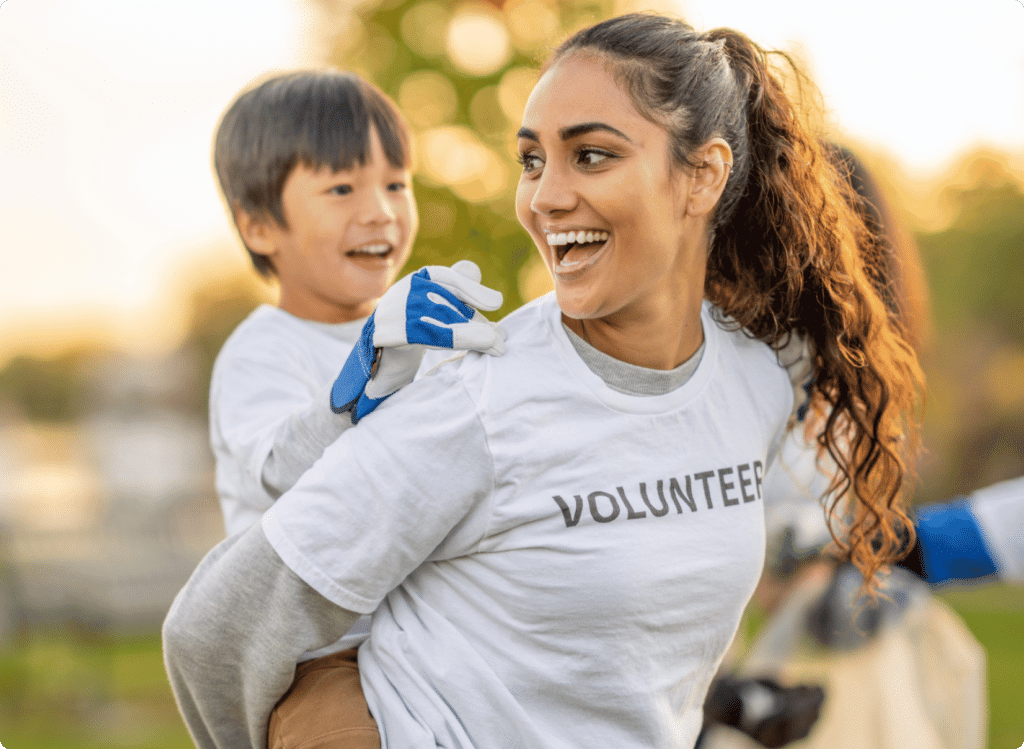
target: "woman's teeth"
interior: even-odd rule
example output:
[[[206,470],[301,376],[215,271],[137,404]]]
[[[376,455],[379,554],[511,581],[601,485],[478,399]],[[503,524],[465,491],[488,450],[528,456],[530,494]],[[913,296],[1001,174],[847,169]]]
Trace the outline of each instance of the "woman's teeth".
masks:
[[[609,239],[609,233],[604,231],[582,230],[576,230],[568,232],[548,233],[545,236],[548,243],[555,253],[558,267],[567,269],[586,264],[600,254],[603,244]]]
[[[583,244],[606,241],[610,235],[606,232],[602,231],[569,231],[571,232],[550,233],[546,234],[546,240],[551,247],[577,243]]]

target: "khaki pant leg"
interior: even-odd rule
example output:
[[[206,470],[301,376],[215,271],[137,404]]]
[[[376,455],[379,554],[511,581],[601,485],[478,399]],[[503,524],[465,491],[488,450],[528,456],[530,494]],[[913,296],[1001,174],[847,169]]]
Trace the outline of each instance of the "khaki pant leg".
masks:
[[[299,664],[292,686],[272,712],[268,729],[268,749],[380,749],[380,739],[376,723],[369,711],[361,687],[355,649],[350,649]]]

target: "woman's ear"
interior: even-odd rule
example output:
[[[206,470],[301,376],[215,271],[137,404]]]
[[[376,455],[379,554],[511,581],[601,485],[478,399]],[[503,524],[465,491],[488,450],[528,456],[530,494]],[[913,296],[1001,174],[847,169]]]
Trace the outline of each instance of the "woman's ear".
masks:
[[[687,197],[686,214],[693,216],[704,216],[709,214],[715,207],[730,177],[733,159],[731,150],[727,142],[721,138],[713,138],[696,151],[694,157],[698,164],[694,172]]]
[[[270,216],[255,216],[242,208],[236,206],[233,211],[235,222],[241,237],[246,247],[254,253],[268,257],[273,257],[277,251],[276,231],[278,226]]]

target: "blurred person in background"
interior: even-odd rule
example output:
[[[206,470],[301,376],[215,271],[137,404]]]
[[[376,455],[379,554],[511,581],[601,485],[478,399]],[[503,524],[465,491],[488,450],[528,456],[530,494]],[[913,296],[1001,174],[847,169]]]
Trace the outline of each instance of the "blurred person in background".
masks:
[[[708,716],[721,716],[717,722],[739,728],[765,745],[764,732],[783,738],[794,726],[811,735],[809,747],[826,746],[842,735],[860,746],[894,747],[911,734],[918,746],[954,749],[978,745],[983,735],[983,663],[978,646],[950,612],[926,608],[937,605],[907,569],[931,585],[999,578],[1011,582],[1024,581],[1024,477],[999,483],[950,502],[919,507],[914,514],[916,541],[883,587],[883,597],[873,602],[858,595],[863,579],[851,565],[816,561],[833,540],[818,508],[827,498],[834,470],[806,434],[790,433],[782,456],[764,484],[774,500],[766,506],[773,554],[758,596],[777,619],[754,645],[742,678],[723,675],[721,688],[709,695]],[[864,164],[846,148],[833,146],[835,157],[858,195],[858,203],[881,251],[876,283],[892,314],[919,349],[927,346],[930,325],[927,298],[918,249]],[[880,673],[865,672],[851,683],[837,677],[855,650],[876,653],[875,637],[899,638],[912,625],[918,638],[930,635],[936,658],[957,650],[962,658],[951,657],[948,671],[932,668],[930,676],[971,697],[939,706],[917,679],[930,668],[921,665],[904,674],[883,659],[874,660]],[[813,729],[796,705],[766,688],[774,683],[768,675],[807,673],[786,660],[827,658],[825,724]],[[908,698],[903,710],[892,711],[883,704],[870,704],[879,681],[892,681]],[[742,739],[719,732],[700,744],[707,749],[747,746]],[[859,711],[872,711],[881,721],[876,730],[850,720]],[[800,635],[808,635],[826,654],[799,654]],[[930,656],[912,653],[918,661]],[[913,702],[924,705],[915,713]]]
[[[495,310],[501,303],[501,294],[481,286],[479,270],[470,262],[424,269],[391,286],[410,253],[419,223],[412,189],[410,140],[406,123],[392,102],[378,89],[355,74],[323,68],[274,76],[241,93],[225,112],[215,137],[214,164],[222,193],[255,270],[279,285],[278,305],[262,305],[238,326],[222,347],[214,366],[210,391],[210,432],[215,457],[218,495],[228,536],[244,533],[322,455],[324,448],[379,402],[415,376],[428,346],[442,352],[468,348],[499,354],[504,333],[464,303]],[[369,620],[366,616],[337,642],[322,650],[302,656],[292,695],[277,708],[287,717],[298,711],[310,720],[277,720],[291,732],[271,741],[306,745],[342,728],[376,746],[380,744],[359,687],[355,648],[368,636]],[[305,704],[308,682],[315,684],[322,700],[350,707],[343,716]]]
[[[644,14],[615,18],[579,32],[556,50],[528,101],[518,144],[523,167],[516,210],[554,278],[556,291],[506,318],[510,350],[500,359],[469,354],[410,384],[326,449],[323,458],[268,510],[261,525],[222,543],[207,556],[172,608],[164,629],[169,672],[199,746],[263,746],[270,711],[291,683],[297,656],[336,640],[362,613],[374,611],[371,637],[358,651],[363,686],[384,746],[692,747],[701,728],[703,700],[764,564],[762,480],[792,419],[809,370],[812,402],[834,414],[821,431],[825,445],[841,445],[839,495],[850,494],[853,515],[841,536],[845,550],[870,581],[899,548],[907,474],[914,458],[920,374],[912,349],[890,321],[864,261],[868,234],[831,162],[768,63],[774,56],[728,28],[701,33],[674,19]]]
[[[1024,476],[983,487],[947,503],[920,506],[915,513],[916,540],[909,553],[899,564],[932,585],[942,585],[952,582],[976,582],[989,579],[996,579],[1018,585],[1024,584]]]

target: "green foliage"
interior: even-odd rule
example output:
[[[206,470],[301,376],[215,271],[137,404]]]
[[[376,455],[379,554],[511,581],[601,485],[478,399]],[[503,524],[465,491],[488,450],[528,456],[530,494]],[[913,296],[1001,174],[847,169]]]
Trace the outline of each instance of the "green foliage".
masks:
[[[526,302],[518,281],[521,271],[534,252],[531,241],[514,216],[515,179],[520,168],[511,154],[514,135],[520,124],[498,105],[497,89],[508,71],[518,68],[536,69],[548,51],[558,44],[567,31],[610,14],[614,4],[609,0],[538,1],[557,20],[546,37],[511,46],[508,60],[497,69],[482,75],[472,75],[459,68],[443,50],[443,27],[439,38],[417,39],[424,15],[444,18],[460,6],[419,0],[395,0],[363,6],[357,13],[356,32],[350,26],[337,35],[330,62],[365,75],[401,105],[399,91],[412,73],[437,72],[452,85],[456,100],[453,111],[434,125],[467,127],[505,168],[508,175],[501,189],[471,201],[435,177],[431,179],[420,169],[414,185],[421,212],[421,230],[408,269],[427,264],[448,264],[466,257],[481,266],[485,282],[503,291],[505,304],[499,314],[506,314]],[[516,2],[492,1],[494,16],[511,30],[509,19]],[[415,112],[406,112],[416,127]],[[420,134],[431,127],[422,125]]]
[[[922,491],[917,492],[922,501],[940,501],[958,493],[966,493],[984,485],[1024,473],[1024,305],[1024,191],[1003,160],[982,153],[966,161],[946,178],[951,181],[959,177],[963,184],[947,186],[942,196],[953,211],[953,219],[943,230],[918,236],[923,262],[929,282],[935,323],[934,350],[927,361],[928,393],[925,434],[930,456],[924,465]]]
[[[84,351],[76,351],[51,359],[39,358],[23,355],[13,358],[0,372],[0,401],[6,401],[19,413],[30,420],[48,422],[72,422],[79,418],[84,412],[87,387],[85,379],[85,362],[87,355]]]
[[[1024,345],[1024,192],[1019,184],[996,166],[981,164],[982,174],[973,186],[947,190],[947,197],[957,207],[956,218],[941,232],[921,236],[919,240],[926,269],[930,280],[937,325],[944,326],[955,324],[970,316],[996,328],[1017,343]]]

